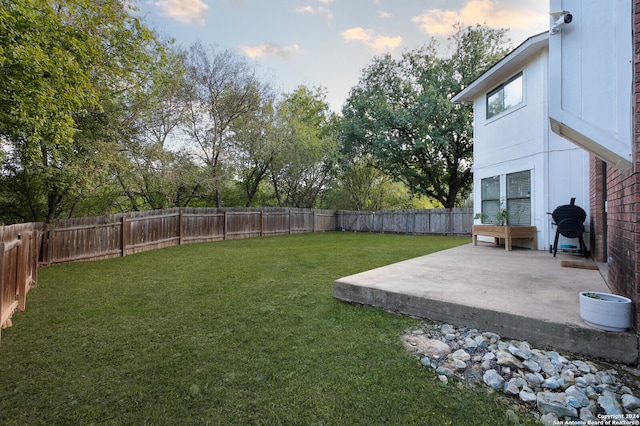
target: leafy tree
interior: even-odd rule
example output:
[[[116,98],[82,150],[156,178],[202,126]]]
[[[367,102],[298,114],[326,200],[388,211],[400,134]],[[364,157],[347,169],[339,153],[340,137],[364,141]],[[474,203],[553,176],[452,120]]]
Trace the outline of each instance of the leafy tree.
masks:
[[[244,206],[249,207],[253,205],[261,187],[268,178],[271,165],[280,147],[277,123],[277,114],[272,96],[268,96],[262,100],[259,108],[254,115],[248,115],[236,121],[233,127],[233,142],[234,159],[236,174],[245,199]]]
[[[200,188],[200,179],[198,167],[191,160],[191,155],[185,150],[179,151],[171,150],[169,146],[172,141],[179,141],[179,130],[188,123],[187,88],[184,65],[185,53],[167,44],[167,48],[159,55],[153,57],[142,86],[136,97],[127,106],[128,113],[134,120],[137,131],[122,142],[126,149],[119,167],[116,171],[122,191],[128,200],[130,210],[155,209],[185,206],[197,196]]]
[[[278,108],[278,119],[280,146],[272,162],[271,171],[271,179],[279,206],[313,208],[322,192],[327,189],[334,175],[338,157],[337,126],[337,117],[329,111],[325,90],[321,88],[310,89],[304,86],[300,86],[291,93],[286,95]]]
[[[218,51],[211,46],[207,47],[198,42],[191,47],[187,61],[188,79],[193,84],[188,101],[189,123],[187,134],[192,143],[197,146],[200,159],[208,167],[213,188],[214,205],[221,208],[223,180],[231,165],[225,162],[230,154],[233,134],[232,130],[235,122],[256,113],[259,109],[262,95],[266,88],[246,62],[230,51]]]
[[[451,98],[506,54],[506,32],[479,25],[475,27],[456,27],[457,31],[450,41],[454,49],[444,57],[438,54],[439,45],[435,40],[423,47],[405,52],[398,61],[388,54],[377,58],[364,71],[358,85],[353,88],[343,109],[342,139],[346,152],[354,158],[370,155],[377,166],[408,186],[412,192],[434,199],[447,208],[452,208],[466,196],[472,184],[471,168],[473,148],[471,107],[450,103]]]
[[[385,206],[385,193],[391,183],[391,178],[382,171],[374,166],[369,158],[358,158],[355,162],[350,163],[343,168],[338,180],[346,193],[347,207],[341,207],[357,210],[382,210]]]
[[[0,0],[0,72],[3,76],[0,94],[0,134],[4,159],[0,190],[3,195],[0,210],[6,220],[52,221],[62,214],[71,215],[83,196],[99,186],[110,167],[105,163],[113,160],[120,148],[110,133],[124,135],[121,125],[131,123],[123,112],[131,92],[140,86],[139,73],[161,49],[154,35],[132,14],[129,2],[113,0],[98,2],[86,0]],[[16,187],[22,188],[16,204],[27,207],[17,213],[12,210],[7,192]],[[99,134],[105,137],[96,139],[88,136]]]

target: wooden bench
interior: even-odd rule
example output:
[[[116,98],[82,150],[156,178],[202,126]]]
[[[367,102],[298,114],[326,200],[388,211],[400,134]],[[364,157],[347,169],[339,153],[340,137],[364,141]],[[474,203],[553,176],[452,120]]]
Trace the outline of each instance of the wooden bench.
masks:
[[[533,250],[537,249],[537,228],[534,226],[520,226],[522,225],[512,226],[484,225],[473,225],[472,230],[473,244],[477,246],[477,236],[484,236],[493,237],[495,240],[495,244],[498,246],[501,238],[505,240],[505,250],[508,251],[512,250],[512,239],[524,239],[531,240]]]

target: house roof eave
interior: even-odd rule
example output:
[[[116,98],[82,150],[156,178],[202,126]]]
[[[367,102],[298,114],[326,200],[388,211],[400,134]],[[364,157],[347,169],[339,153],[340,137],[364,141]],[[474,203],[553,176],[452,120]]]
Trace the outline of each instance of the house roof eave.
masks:
[[[548,47],[549,35],[548,31],[546,31],[530,37],[509,53],[489,69],[451,99],[453,103],[473,103],[474,99],[480,94],[492,89],[494,86],[510,76],[515,70],[522,67],[529,59],[533,57],[542,49]]]

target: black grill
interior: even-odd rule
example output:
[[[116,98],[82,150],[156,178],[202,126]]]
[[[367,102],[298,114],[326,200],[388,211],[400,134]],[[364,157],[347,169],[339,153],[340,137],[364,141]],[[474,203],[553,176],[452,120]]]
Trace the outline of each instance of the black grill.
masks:
[[[572,198],[570,204],[563,205],[559,206],[551,213],[554,223],[557,227],[554,243],[550,248],[555,258],[557,252],[559,235],[562,235],[567,238],[578,238],[580,247],[579,252],[583,254],[587,258],[589,258],[589,253],[584,242],[583,236],[584,232],[584,222],[586,219],[586,212],[580,207],[575,205],[575,198]]]

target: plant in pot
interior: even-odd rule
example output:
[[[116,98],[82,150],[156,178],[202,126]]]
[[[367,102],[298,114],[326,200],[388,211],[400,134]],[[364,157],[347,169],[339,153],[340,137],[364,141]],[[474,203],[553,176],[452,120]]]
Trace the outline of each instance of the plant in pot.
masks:
[[[474,215],[474,219],[480,219],[483,224],[491,223],[500,226],[505,226],[508,222],[509,216],[508,212],[506,208],[501,208],[494,216],[490,222],[489,217],[486,213],[477,213]]]
[[[626,297],[608,293],[598,292],[581,292],[579,296],[580,314],[583,320],[588,324],[596,328],[608,331],[620,332],[625,331],[631,327],[632,301]]]
[[[494,224],[498,226],[508,226],[510,221],[514,222],[517,224],[524,210],[522,206],[519,205],[511,209],[511,211],[506,207],[507,205],[504,198],[501,198],[498,211],[489,221],[489,215],[483,212],[475,214],[474,219],[481,219],[481,223],[490,223]]]

